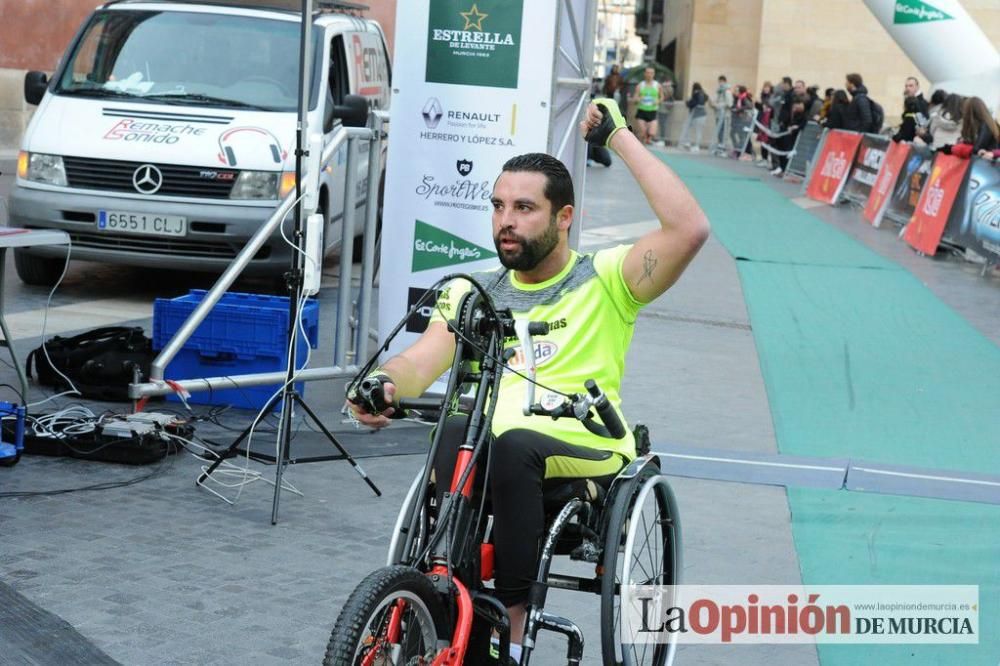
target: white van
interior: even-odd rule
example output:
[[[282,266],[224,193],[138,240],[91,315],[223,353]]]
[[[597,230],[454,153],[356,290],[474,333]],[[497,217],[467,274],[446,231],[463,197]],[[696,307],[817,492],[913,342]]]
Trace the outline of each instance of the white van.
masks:
[[[83,25],[50,81],[41,71],[26,74],[25,98],[38,107],[27,129],[18,161],[16,187],[10,198],[10,226],[63,229],[71,235],[73,259],[199,271],[222,271],[294,186],[301,4],[296,0],[250,0],[210,3],[121,0],[100,5]],[[322,1],[313,21],[314,52],[310,128],[322,127],[328,141],[340,121],[333,112],[349,93],[365,97],[371,109],[389,108],[389,62],[383,33],[377,23],[358,17],[358,5]],[[340,242],[347,153],[346,143],[322,169],[320,208],[328,219],[324,241],[327,251]],[[51,285],[62,272],[65,249],[41,247],[15,250],[16,273],[27,284]],[[291,249],[276,235],[258,253],[246,273],[279,274],[289,267]],[[355,162],[359,173],[358,214],[362,215],[367,189],[367,144],[360,144]]]

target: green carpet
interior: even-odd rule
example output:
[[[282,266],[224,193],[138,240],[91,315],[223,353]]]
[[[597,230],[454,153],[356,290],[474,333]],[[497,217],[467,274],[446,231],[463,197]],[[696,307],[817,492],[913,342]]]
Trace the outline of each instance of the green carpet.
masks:
[[[780,451],[786,454],[845,457],[934,468],[983,472],[1000,472],[1000,430],[996,416],[1000,385],[1000,349],[947,307],[909,273],[795,205],[757,179],[735,178],[728,172],[687,158],[665,157],[702,204],[721,243],[737,260]],[[924,663],[997,665],[1000,660],[1000,506],[925,499],[789,488],[792,528],[804,583],[821,584],[977,584],[981,587],[980,646],[883,645],[817,646],[823,666],[871,663],[883,665]]]

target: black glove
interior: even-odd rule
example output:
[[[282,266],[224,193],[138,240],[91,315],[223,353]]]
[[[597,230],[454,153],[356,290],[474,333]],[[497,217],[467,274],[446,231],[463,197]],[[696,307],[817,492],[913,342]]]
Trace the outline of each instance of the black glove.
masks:
[[[383,373],[373,373],[361,381],[351,386],[347,393],[347,400],[363,408],[369,413],[375,415],[380,414],[391,406],[385,399],[384,387],[385,383],[393,383],[391,378]]]
[[[603,98],[595,98],[592,103],[596,105],[602,114],[602,121],[585,135],[585,139],[588,143],[601,146],[607,146],[615,133],[623,128],[631,129],[627,124],[617,104],[613,99]]]

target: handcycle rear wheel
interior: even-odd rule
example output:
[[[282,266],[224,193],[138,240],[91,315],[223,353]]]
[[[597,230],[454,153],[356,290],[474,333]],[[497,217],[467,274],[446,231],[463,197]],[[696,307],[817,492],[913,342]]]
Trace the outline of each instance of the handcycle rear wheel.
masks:
[[[673,586],[680,583],[681,563],[681,530],[676,502],[668,483],[655,466],[647,466],[616,495],[609,517],[602,560],[603,570],[601,589],[601,635],[602,657],[605,664],[622,664],[629,666],[648,664],[659,666],[672,663],[676,646],[672,644],[622,644],[621,627],[621,610],[629,585]]]
[[[324,666],[393,666],[412,663],[430,663],[436,654],[441,641],[446,639],[446,624],[444,608],[431,581],[423,573],[404,565],[380,568],[365,578],[352,593],[338,617],[331,635],[323,662]]]

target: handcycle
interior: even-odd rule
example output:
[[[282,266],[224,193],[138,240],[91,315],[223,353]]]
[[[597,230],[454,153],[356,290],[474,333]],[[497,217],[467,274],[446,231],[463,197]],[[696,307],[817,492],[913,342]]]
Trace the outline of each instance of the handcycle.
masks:
[[[443,399],[400,399],[395,406],[398,414],[408,410],[438,413],[427,462],[413,480],[394,525],[386,565],[367,576],[350,595],[335,624],[323,662],[329,666],[489,663],[491,634],[499,638],[492,657],[500,664],[515,663],[509,658],[511,625],[505,608],[491,593],[487,584],[493,577],[493,551],[486,495],[476,487],[476,476],[488,468],[492,418],[505,365],[504,341],[516,335],[526,360],[525,414],[560,418],[577,417],[593,434],[620,439],[627,433],[613,406],[592,379],[586,382],[586,393],[565,395],[562,403],[548,408],[534,401],[534,336],[548,334],[546,323],[515,321],[509,310],[495,310],[487,292],[469,276],[459,275],[442,279],[468,279],[474,287],[463,296],[448,329],[456,336],[456,350]],[[676,500],[649,447],[648,433],[642,425],[636,427],[637,454],[605,489],[592,483],[561,485],[545,493],[547,531],[541,546],[537,575],[530,589],[520,664],[528,664],[540,630],[563,634],[567,639],[567,663],[580,664],[585,638],[575,622],[545,611],[547,591],[552,587],[600,595],[601,655],[604,664],[671,664],[677,645],[621,643],[621,609],[627,608],[630,585],[678,585],[681,572],[681,529]],[[464,418],[464,435],[450,484],[439,503],[435,485],[449,480],[432,478],[433,463],[448,418]],[[375,413],[387,408],[379,377],[361,378],[372,363],[356,379],[357,396]],[[595,565],[592,578],[552,573],[551,567],[556,554]]]

